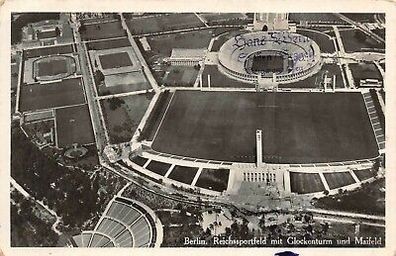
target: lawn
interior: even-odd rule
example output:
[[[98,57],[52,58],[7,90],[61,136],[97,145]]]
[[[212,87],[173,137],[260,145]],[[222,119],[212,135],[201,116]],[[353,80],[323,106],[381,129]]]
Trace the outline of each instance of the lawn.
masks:
[[[118,53],[113,53],[109,54],[99,55],[100,62],[103,69],[110,69],[123,67],[128,66],[132,66],[132,62],[127,52],[116,52]]]
[[[94,143],[95,141],[89,110],[87,105],[82,105],[80,106],[57,109],[56,112],[56,125],[58,141],[58,146],[62,148],[70,146],[75,143],[77,143],[81,145]]]
[[[342,24],[346,23],[332,13],[289,13],[289,21],[293,21],[297,23],[297,24],[301,21],[307,21],[309,22],[324,21],[338,24]]]
[[[354,79],[355,85],[359,85],[360,84],[360,80],[369,79],[376,79],[380,81],[383,81],[381,74],[375,64],[371,63],[370,64],[366,63],[353,63],[349,64],[349,68],[350,68]]]
[[[170,56],[173,48],[184,48],[195,49],[208,48],[209,44],[212,37],[213,30],[207,29],[203,30],[181,33],[165,35],[149,37],[148,36],[147,40],[154,54],[158,54],[164,56]]]
[[[21,86],[20,105],[20,111],[30,111],[34,110],[54,108],[72,105],[85,103],[84,95],[80,78],[73,78],[54,83],[42,85],[35,84],[26,86],[27,85]]]
[[[340,31],[341,36],[344,47],[346,52],[350,52],[369,51],[367,50],[374,51],[384,51],[386,46],[382,43],[378,43],[372,39],[366,36],[362,31],[358,30],[350,30],[348,31]]]
[[[202,81],[203,87],[208,87],[209,80],[208,75],[210,75],[210,86],[213,87],[219,87],[240,88],[254,88],[253,84],[241,82],[237,80],[230,78],[219,71],[217,65],[205,65],[202,75]]]
[[[319,174],[315,173],[306,173],[294,172],[290,172],[290,174],[291,192],[301,194],[305,194],[319,192],[326,190],[320,178]]]
[[[245,14],[241,13],[201,13],[200,15],[210,24],[230,24],[228,23],[234,24],[236,20],[246,20],[247,18],[247,16]]]
[[[153,160],[147,165],[146,169],[147,169],[153,172],[163,176],[166,174],[171,165],[171,164],[161,162]]]
[[[335,172],[333,173],[324,173],[324,176],[328,184],[330,189],[333,189],[349,185],[355,183],[355,181],[352,176],[349,172]]]
[[[227,189],[228,182],[229,176],[229,169],[212,169],[204,168],[201,173],[195,185],[199,187],[208,189],[220,192],[222,192]]]
[[[189,66],[171,66],[167,71],[167,72],[163,80],[163,84],[166,86],[171,86],[175,87],[179,86],[184,87],[191,87],[193,86],[198,75],[198,71],[196,68]]]
[[[362,97],[360,93],[336,93],[332,94],[314,93],[287,93],[207,92],[177,91],[174,96],[158,133],[152,145],[153,149],[162,152],[183,156],[224,161],[247,162],[255,162],[255,135],[256,129],[262,129],[264,149],[263,160],[267,162],[282,163],[301,163],[342,161],[371,158],[378,155],[377,147]]]
[[[321,52],[330,53],[334,53],[335,51],[334,43],[333,42],[329,37],[318,32],[316,32],[305,30],[298,29],[297,32],[297,33],[305,36],[312,39],[314,41],[319,45]]]
[[[122,22],[117,21],[115,22],[101,23],[89,25],[83,25],[80,29],[80,34],[82,39],[85,40],[95,40],[100,39],[117,37],[121,37],[126,35],[126,31],[122,28],[121,23]]]
[[[149,159],[140,156],[136,156],[132,158],[131,157],[131,161],[140,166],[144,166],[144,165],[147,161]]]
[[[385,212],[385,192],[381,191],[380,189],[385,187],[385,181],[383,178],[372,183],[366,184],[361,188],[357,190],[343,194],[330,197],[321,198],[316,202],[315,207],[333,210],[347,211],[367,214],[371,214],[384,216]]]
[[[131,45],[128,38],[124,37],[126,38],[122,38],[110,40],[97,41],[93,42],[88,42],[87,44],[87,48],[90,50],[101,50],[117,48],[126,47],[130,47]]]
[[[353,171],[360,181],[364,181],[371,178],[376,176],[376,172],[374,170],[370,169],[365,169],[361,170],[355,170]]]
[[[342,78],[341,71],[340,67],[336,64],[323,64],[321,70],[317,73],[303,80],[291,83],[283,84],[279,85],[279,88],[323,88],[324,75],[327,74],[327,77],[329,77],[333,78],[333,75],[336,75],[336,88],[344,88],[344,83]]]
[[[57,54],[65,54],[74,52],[73,47],[73,45],[69,44],[68,45],[56,46],[41,48],[37,48],[24,50],[24,56],[27,58],[36,58],[42,56],[52,55]]]
[[[108,131],[110,139],[110,143],[114,143],[115,144],[129,141],[132,137],[136,130],[142,118],[145,113],[153,95],[152,93],[147,93],[145,94],[135,95],[118,98],[124,102],[120,106],[114,109],[111,109],[111,99],[106,99],[101,101],[101,105],[105,121],[106,127]]]
[[[191,184],[193,180],[198,169],[197,167],[192,167],[180,166],[176,165],[173,169],[168,178],[187,184]]]
[[[132,34],[140,34],[151,33],[181,29],[192,28],[203,27],[204,25],[198,18],[195,14],[191,13],[174,13],[155,17],[144,17],[127,20],[127,25],[130,30]]]
[[[67,61],[64,59],[52,59],[54,60],[47,61],[43,61],[38,63],[38,75],[41,76],[51,76],[63,73],[67,73],[68,72],[67,65]]]

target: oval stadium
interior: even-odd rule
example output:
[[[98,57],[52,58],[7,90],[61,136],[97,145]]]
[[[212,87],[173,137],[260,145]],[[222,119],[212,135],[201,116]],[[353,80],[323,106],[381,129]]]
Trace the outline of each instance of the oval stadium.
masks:
[[[260,84],[283,84],[301,80],[319,71],[321,67],[320,49],[316,42],[305,36],[295,33],[284,31],[274,31],[272,32],[254,32],[237,35],[224,43],[219,52],[219,63],[222,71],[234,78],[246,82]]]

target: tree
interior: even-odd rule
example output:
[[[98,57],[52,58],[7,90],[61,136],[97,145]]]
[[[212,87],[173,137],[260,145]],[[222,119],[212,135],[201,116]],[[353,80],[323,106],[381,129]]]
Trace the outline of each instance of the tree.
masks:
[[[57,37],[60,36],[60,30],[58,26],[57,28],[56,26],[55,31]]]
[[[104,74],[99,70],[98,69],[95,73],[94,78],[96,84],[99,84],[103,82],[105,78]]]

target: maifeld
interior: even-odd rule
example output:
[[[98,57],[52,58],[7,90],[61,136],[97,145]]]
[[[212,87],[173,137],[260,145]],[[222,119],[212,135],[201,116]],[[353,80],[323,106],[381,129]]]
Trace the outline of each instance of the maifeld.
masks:
[[[295,237],[288,237],[287,240],[287,244],[292,245],[332,245],[333,243],[333,241],[328,239],[308,239],[302,238],[304,239],[298,239]]]

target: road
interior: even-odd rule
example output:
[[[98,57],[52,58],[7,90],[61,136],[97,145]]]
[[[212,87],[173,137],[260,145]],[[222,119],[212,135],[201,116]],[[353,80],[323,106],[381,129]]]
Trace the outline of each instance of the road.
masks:
[[[94,83],[93,78],[93,74],[91,73],[88,59],[88,55],[86,47],[81,38],[77,28],[77,24],[72,23],[72,28],[76,42],[77,50],[79,57],[83,80],[84,88],[89,109],[93,128],[94,132],[95,139],[98,152],[99,160],[101,163],[103,161],[101,152],[102,153],[107,143],[106,138],[105,129],[101,119],[99,110],[100,104],[95,99]]]
[[[356,26],[357,27],[363,31],[367,34],[369,35],[377,41],[380,42],[385,43],[385,40],[364,26],[360,23],[353,20],[347,17],[346,16],[339,13],[334,14],[336,15],[341,19],[347,22],[352,25]]]

